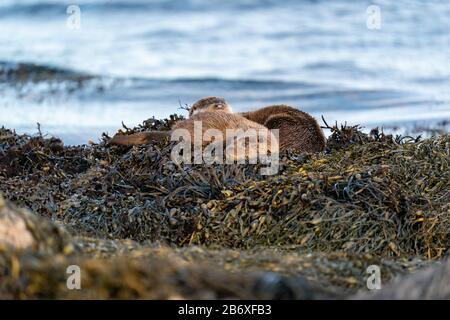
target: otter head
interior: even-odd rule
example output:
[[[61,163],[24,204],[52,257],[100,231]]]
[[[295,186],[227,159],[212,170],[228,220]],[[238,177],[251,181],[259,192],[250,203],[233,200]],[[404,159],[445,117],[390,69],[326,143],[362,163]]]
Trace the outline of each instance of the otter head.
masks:
[[[189,110],[189,115],[190,117],[198,113],[203,112],[217,112],[217,111],[230,113],[232,112],[231,108],[226,102],[223,98],[217,97],[209,97],[198,100],[196,103],[195,102]]]

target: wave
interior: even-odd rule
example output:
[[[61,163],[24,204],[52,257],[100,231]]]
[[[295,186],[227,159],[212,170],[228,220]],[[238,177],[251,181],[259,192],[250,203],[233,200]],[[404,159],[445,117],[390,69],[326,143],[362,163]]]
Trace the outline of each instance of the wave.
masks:
[[[191,102],[205,96],[214,95],[226,97],[239,109],[246,106],[266,104],[278,104],[283,103],[302,106],[307,110],[312,110],[319,112],[330,110],[372,110],[377,109],[384,110],[395,107],[432,106],[436,105],[437,101],[415,94],[399,90],[377,89],[359,89],[350,87],[325,85],[312,82],[248,79],[227,79],[210,77],[198,78],[178,78],[166,79],[135,77],[130,78],[91,74],[66,68],[33,63],[17,62],[0,62],[0,84],[10,89],[11,94],[18,93],[18,97],[27,96],[32,92],[43,100],[71,96],[84,103],[101,102],[111,104],[128,103],[130,106],[134,104],[158,103],[165,104],[178,101]]]
[[[276,89],[285,88],[283,89],[294,88],[312,88],[316,86],[307,82],[290,81],[243,79],[225,79],[217,77],[208,77],[194,78],[184,77],[163,79],[155,78],[133,77],[114,77],[107,75],[98,75],[66,68],[30,62],[18,62],[0,61],[0,82],[9,82],[13,83],[20,82],[41,82],[55,81],[59,82],[66,81],[82,81],[94,79],[108,79],[112,80],[133,82],[137,85],[145,85],[162,83],[171,84],[207,86],[212,86],[230,89],[237,88],[245,88]]]
[[[4,62],[0,61],[0,82],[15,83],[35,82],[46,81],[51,82],[55,81],[59,82],[64,81],[73,81],[80,82],[94,78],[95,77],[86,73],[73,71],[73,70],[32,63],[20,62]]]
[[[252,10],[263,7],[280,6],[279,1],[273,0],[249,0],[238,3],[219,0],[211,1],[185,0],[129,0],[131,1],[121,0],[117,1],[111,0],[99,0],[95,1],[89,0],[77,0],[76,5],[85,10],[107,12],[121,12],[125,11],[132,12],[141,12],[145,10],[168,12],[181,11],[195,11],[197,12],[215,10]],[[19,3],[15,1],[7,1],[0,5],[0,16],[25,15],[30,15],[35,16],[42,15],[46,16],[65,13],[67,6],[75,4],[70,1],[31,1]],[[289,0],[284,3],[285,6],[287,2],[295,3],[295,0]]]

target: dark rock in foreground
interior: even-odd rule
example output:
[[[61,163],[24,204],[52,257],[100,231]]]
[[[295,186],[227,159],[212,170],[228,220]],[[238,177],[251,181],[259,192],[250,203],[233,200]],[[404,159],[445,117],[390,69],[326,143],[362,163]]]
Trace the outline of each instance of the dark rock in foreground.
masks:
[[[413,274],[404,276],[397,279],[388,284],[384,289],[370,293],[362,293],[357,295],[352,299],[363,299],[406,300],[439,299],[450,299],[450,259],[441,263],[436,263],[432,266],[428,267]]]

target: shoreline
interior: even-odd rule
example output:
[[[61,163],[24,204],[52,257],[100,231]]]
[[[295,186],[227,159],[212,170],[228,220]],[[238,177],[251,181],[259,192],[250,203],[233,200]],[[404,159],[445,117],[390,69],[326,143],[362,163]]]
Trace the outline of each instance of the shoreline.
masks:
[[[408,137],[397,139],[379,132],[361,133],[357,127],[337,126],[328,138],[327,151],[309,155],[284,154],[281,173],[272,177],[260,177],[257,165],[202,166],[198,165],[177,168],[170,163],[170,146],[164,144],[129,148],[107,147],[102,143],[82,146],[66,146],[58,139],[18,135],[7,129],[0,129],[0,193],[5,199],[0,207],[0,225],[5,212],[24,221],[34,241],[30,248],[19,250],[0,242],[0,270],[8,270],[0,278],[0,295],[9,298],[69,298],[94,299],[115,298],[274,299],[280,296],[289,299],[342,299],[366,292],[367,268],[372,265],[380,266],[383,286],[399,275],[407,275],[448,257],[450,233],[446,195],[449,189],[448,148],[450,136],[446,134],[417,141]],[[68,291],[65,287],[65,265],[76,264],[85,272],[83,290]],[[165,119],[126,130],[130,133],[152,129],[167,130],[176,119]],[[12,256],[18,256],[21,277],[33,284],[33,290],[25,290],[10,271]],[[29,208],[31,212],[24,214],[17,207]]]
[[[361,131],[368,134],[373,128],[378,128],[387,134],[416,137],[420,135],[423,138],[428,138],[434,135],[442,135],[450,132],[450,118],[441,118],[437,119],[417,120],[398,122],[390,122],[382,126],[378,126],[374,124],[366,124],[361,126]],[[112,135],[119,129],[120,123],[116,126],[99,127],[91,126],[73,127],[49,126],[40,123],[42,134],[46,137],[54,137],[62,140],[66,146],[73,146],[86,145],[92,142],[97,143],[101,142],[101,137],[102,133],[106,133]],[[15,130],[18,134],[34,136],[38,133],[38,124],[16,127]],[[332,133],[328,130],[324,130],[325,137],[329,137]],[[324,125],[322,120],[316,117],[320,125]],[[326,119],[328,123],[332,124],[336,123]],[[348,123],[348,125],[357,125],[352,123]],[[8,126],[3,125],[3,128],[8,128]]]

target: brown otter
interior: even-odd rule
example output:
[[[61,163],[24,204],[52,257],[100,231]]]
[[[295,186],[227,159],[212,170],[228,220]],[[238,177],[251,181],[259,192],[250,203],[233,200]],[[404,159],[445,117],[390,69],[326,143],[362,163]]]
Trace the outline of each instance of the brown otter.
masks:
[[[325,148],[326,140],[322,130],[317,122],[312,116],[307,113],[286,105],[272,105],[253,111],[240,113],[240,115],[250,120],[263,125],[269,129],[279,129],[279,146],[280,150],[292,149],[301,152],[308,152],[313,153],[323,151]]]
[[[189,108],[189,117],[193,117],[192,116],[201,112],[212,112],[219,111],[228,113],[232,113],[232,109],[231,108],[226,102],[224,98],[217,97],[211,96],[213,97],[208,97],[200,99]]]
[[[279,146],[281,151],[288,149],[294,149],[301,152],[317,152],[322,151],[325,147],[325,138],[320,127],[314,118],[308,114],[292,107],[284,105],[270,106],[250,112],[238,113],[233,113],[230,107],[223,98],[213,97],[207,97],[196,102],[189,110],[190,118],[177,123],[171,129],[188,129],[192,135],[194,121],[202,121],[203,127],[202,126],[203,133],[210,128],[217,129],[223,131],[226,129],[241,129],[245,130],[266,128],[279,130]],[[134,145],[145,144],[170,138],[171,131],[152,131],[126,135],[116,135],[107,143],[117,145]]]
[[[319,152],[325,149],[326,139],[318,123],[312,116],[307,113],[286,105],[272,105],[254,111],[237,113],[251,121],[261,124],[269,129],[279,129],[279,143],[280,150],[293,149],[302,152]],[[193,105],[189,110],[190,117],[200,111],[214,111],[221,110],[227,112],[232,112],[231,108],[226,103],[224,99],[215,97],[210,97],[201,100]]]
[[[221,131],[225,137],[226,129],[240,129],[244,130],[253,129],[267,129],[262,125],[252,121],[232,112],[230,107],[223,98],[213,97],[207,97],[196,102],[189,110],[189,119],[183,120],[176,123],[172,126],[171,131],[155,131],[141,132],[129,135],[116,135],[107,142],[111,145],[134,145],[147,144],[151,142],[161,141],[169,139],[172,132],[177,129],[185,129],[189,131],[192,137],[194,132],[194,121],[201,121],[202,125],[202,135],[209,129],[215,129]]]

